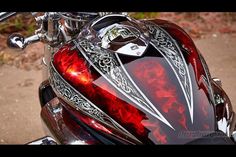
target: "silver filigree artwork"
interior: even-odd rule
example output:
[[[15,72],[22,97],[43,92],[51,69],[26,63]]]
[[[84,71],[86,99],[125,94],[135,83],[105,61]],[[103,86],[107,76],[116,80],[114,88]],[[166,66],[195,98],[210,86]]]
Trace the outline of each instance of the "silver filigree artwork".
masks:
[[[125,135],[130,137],[140,143],[140,141],[131,134],[124,128],[118,124],[118,123],[105,113],[98,108],[98,107],[88,100],[81,94],[76,90],[69,84],[59,75],[51,63],[50,74],[50,81],[53,88],[55,92],[59,94],[58,96],[61,97],[67,101],[71,103],[68,103],[74,108],[90,116],[107,125],[114,128],[119,131],[125,133]]]
[[[120,61],[118,56],[114,53],[93,44],[89,41],[86,39],[80,39],[78,44],[75,40],[74,43],[75,43],[82,54],[99,73],[107,80],[119,91],[132,101],[134,103],[144,110],[160,120],[173,129],[174,129],[170,124],[156,108],[141,91],[137,86],[132,80],[128,74]]]
[[[188,107],[190,114],[191,120],[193,123],[193,101],[192,86],[188,68],[184,58],[181,51],[180,50],[177,43],[175,41],[165,30],[154,24],[150,22],[146,22],[149,32],[152,36],[151,44],[162,54],[169,64],[173,70],[180,84],[186,99],[188,106]]]
[[[67,99],[67,101],[72,102],[75,104],[75,108],[80,110],[85,111],[90,115],[97,118],[98,119],[104,121],[104,114],[99,111],[99,110],[94,107],[79,95],[75,93],[77,92],[76,91],[69,87],[67,83],[61,79],[59,75],[55,72],[52,69],[51,72],[51,81],[54,88],[62,97]]]

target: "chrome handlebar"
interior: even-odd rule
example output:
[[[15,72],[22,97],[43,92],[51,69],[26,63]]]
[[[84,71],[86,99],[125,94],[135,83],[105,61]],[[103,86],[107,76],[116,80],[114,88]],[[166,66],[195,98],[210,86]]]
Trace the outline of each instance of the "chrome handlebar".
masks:
[[[0,12],[0,22],[1,22],[7,19],[16,14],[16,12]]]
[[[53,47],[56,46],[62,42],[72,38],[72,36],[76,35],[85,24],[92,19],[98,16],[104,16],[108,14],[112,14],[114,12],[102,12],[94,13],[90,12],[88,13],[82,12],[70,13],[68,14],[65,12],[45,12],[44,15],[40,16],[36,16],[37,12],[31,12],[35,19],[36,23],[39,27],[40,28],[35,31],[35,35],[25,38],[22,36],[18,34],[14,34],[10,35],[8,40],[7,43],[10,48],[18,48],[23,49],[28,45],[35,42],[42,41],[48,44]],[[0,22],[5,20],[14,15],[18,13],[14,12],[0,12]],[[60,19],[64,19],[64,25],[60,23]],[[67,14],[69,16],[67,18],[66,16]],[[72,18],[69,17],[71,15]],[[76,15],[74,16],[72,17],[72,15]],[[120,13],[123,14],[125,13]]]
[[[34,43],[40,41],[40,39],[38,35],[39,34],[36,34],[32,36],[25,38],[21,35],[19,34],[11,34],[8,38],[7,43],[8,47],[13,48],[18,48],[23,49],[28,45],[32,43]]]

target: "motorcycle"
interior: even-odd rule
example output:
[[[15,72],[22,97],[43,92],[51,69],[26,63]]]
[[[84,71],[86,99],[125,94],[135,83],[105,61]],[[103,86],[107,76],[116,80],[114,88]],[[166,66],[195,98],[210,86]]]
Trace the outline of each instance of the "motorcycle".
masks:
[[[13,48],[24,49],[27,45],[37,42],[43,42],[45,46],[45,52],[42,61],[44,65],[43,70],[44,79],[39,87],[39,97],[41,108],[41,117],[44,123],[48,136],[47,136],[27,144],[41,144],[45,145],[62,144],[84,144],[88,145],[101,144],[133,144],[137,145],[148,144],[236,144],[236,117],[229,98],[222,88],[220,79],[211,77],[208,67],[201,53],[196,47],[192,39],[183,29],[171,22],[159,19],[149,19],[137,20],[122,12],[46,12],[41,15],[33,14],[38,28],[33,35],[26,38],[18,34],[11,34],[7,41],[8,47]],[[17,14],[16,12],[0,12],[0,22]]]

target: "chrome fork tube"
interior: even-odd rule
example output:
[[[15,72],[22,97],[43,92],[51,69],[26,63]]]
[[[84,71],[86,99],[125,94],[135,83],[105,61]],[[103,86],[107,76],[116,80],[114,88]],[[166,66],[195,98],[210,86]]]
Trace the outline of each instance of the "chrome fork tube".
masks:
[[[48,26],[47,35],[47,39],[51,45],[53,45],[57,43],[59,39],[59,32],[60,34],[59,27],[60,23],[59,25],[60,16],[57,13],[53,12],[49,12],[48,15]]]
[[[57,13],[53,12],[48,12],[47,15],[48,19],[47,23],[47,34],[46,32],[47,45],[45,42],[44,51],[44,56],[42,61],[43,67],[43,81],[47,80],[49,77],[49,67],[50,61],[54,52],[56,48],[53,47],[56,47],[59,43],[59,38],[60,28],[59,30],[60,22],[59,24],[60,17]]]

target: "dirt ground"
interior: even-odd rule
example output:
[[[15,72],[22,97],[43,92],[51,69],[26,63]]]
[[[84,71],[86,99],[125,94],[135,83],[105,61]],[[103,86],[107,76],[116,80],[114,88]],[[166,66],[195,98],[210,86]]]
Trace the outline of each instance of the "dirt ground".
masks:
[[[0,143],[5,144],[23,144],[33,140],[40,137],[44,136],[44,132],[42,128],[40,117],[40,107],[38,97],[38,87],[42,78],[41,71],[32,70],[30,71],[23,70],[11,66],[5,65],[0,68],[0,125]]]
[[[235,93],[236,86],[235,82],[236,78],[236,38],[226,34],[213,34],[211,37],[203,39],[197,40],[195,42],[196,46],[199,48],[203,55],[209,67],[212,77],[217,77],[221,79],[223,88],[229,97],[233,106],[233,107],[236,112],[236,91]]]
[[[0,127],[0,144],[23,144],[45,135],[44,130],[43,132],[40,116],[40,107],[38,97],[38,87],[40,83],[42,76],[40,70],[32,70],[28,71],[11,66],[7,65],[0,66]],[[219,77],[222,81],[223,87],[231,100],[234,108],[236,111],[236,92],[233,91],[236,89],[235,79],[236,75],[236,38],[226,34],[223,35],[219,34],[212,34],[204,39],[199,39],[195,40],[195,43],[202,53],[206,60],[209,66],[211,73],[213,77]]]

